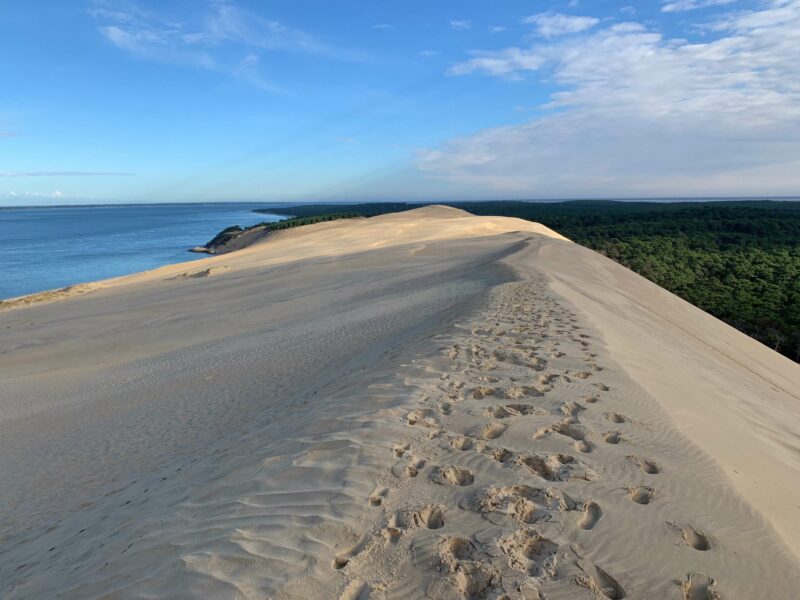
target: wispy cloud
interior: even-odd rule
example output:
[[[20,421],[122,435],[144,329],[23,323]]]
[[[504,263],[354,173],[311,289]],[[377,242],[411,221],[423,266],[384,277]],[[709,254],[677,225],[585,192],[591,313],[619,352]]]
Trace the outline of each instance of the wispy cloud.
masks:
[[[470,20],[450,20],[450,27],[455,30],[463,30],[470,29],[472,25]]]
[[[121,0],[96,0],[89,13],[98,23],[98,30],[113,45],[138,58],[217,71],[240,79],[263,90],[280,91],[280,87],[268,82],[258,70],[261,53],[283,52],[313,55],[340,60],[365,60],[364,54],[353,50],[333,47],[304,31],[244,9],[227,0],[210,0],[201,19],[189,22],[146,10]]]
[[[61,192],[60,190],[54,190],[51,192],[32,192],[28,191],[22,192],[9,191],[9,192],[0,193],[0,198],[12,199],[35,198],[65,199],[69,197]]]
[[[575,16],[557,13],[550,12],[546,13],[541,13],[529,16],[523,19],[523,23],[534,25],[536,34],[546,38],[551,38],[584,31],[593,27],[600,22],[598,18],[586,16]]]
[[[535,71],[544,65],[547,61],[546,57],[534,50],[514,47],[492,52],[472,51],[474,57],[466,61],[454,65],[447,71],[447,75],[463,75],[479,71],[494,76],[501,76],[519,79],[520,71]]]
[[[419,153],[419,166],[425,171],[451,181],[529,195],[587,195],[701,193],[796,193],[800,186],[800,46],[795,39],[800,27],[800,0],[770,0],[759,9],[726,14],[711,24],[715,39],[705,43],[668,38],[640,23],[619,23],[586,35],[483,53],[450,68],[451,76],[478,72],[501,77],[532,75],[543,69],[547,78],[561,88],[540,111],[544,115],[522,125],[492,128]]]
[[[122,172],[83,171],[0,171],[0,177],[83,177],[87,176],[91,177],[100,176],[104,177],[109,176],[130,176],[134,173]]]
[[[277,93],[285,93],[284,89],[277,86],[266,80],[261,73],[260,64],[260,57],[256,54],[249,54],[242,59],[236,66],[233,71],[233,75],[239,79],[256,87],[262,90]]]
[[[661,11],[666,13],[671,12],[681,12],[716,6],[728,5],[733,3],[737,0],[669,0],[664,2]]]

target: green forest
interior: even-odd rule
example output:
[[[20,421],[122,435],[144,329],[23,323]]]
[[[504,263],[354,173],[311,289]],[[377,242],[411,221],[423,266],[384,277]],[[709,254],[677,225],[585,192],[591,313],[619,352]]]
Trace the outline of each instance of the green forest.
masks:
[[[599,252],[631,269],[795,361],[800,361],[800,202],[782,201],[734,201],[662,203],[646,202],[581,201],[544,203],[500,201],[494,202],[443,203],[480,215],[511,216],[539,222],[583,245]],[[264,209],[264,212],[279,212],[302,218],[322,215],[369,216],[412,209],[421,206],[402,203],[371,203],[343,205],[321,204]]]

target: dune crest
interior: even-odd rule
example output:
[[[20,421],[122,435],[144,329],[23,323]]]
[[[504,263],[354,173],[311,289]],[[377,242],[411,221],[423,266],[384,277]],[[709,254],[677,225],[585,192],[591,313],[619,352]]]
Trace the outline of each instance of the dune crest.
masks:
[[[612,262],[533,222],[473,215],[445,207],[428,207],[370,219],[327,222],[282,232],[238,252],[105,282],[89,294],[0,313],[0,441],[3,512],[0,522],[0,594],[5,598],[430,598],[533,598],[564,599],[793,597],[800,572],[800,531],[794,503],[800,494],[798,366]]]

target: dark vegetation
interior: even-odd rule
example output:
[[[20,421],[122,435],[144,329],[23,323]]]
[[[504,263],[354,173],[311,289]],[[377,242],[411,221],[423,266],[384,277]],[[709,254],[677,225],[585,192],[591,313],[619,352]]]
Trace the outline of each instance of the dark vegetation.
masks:
[[[336,212],[332,214],[317,214],[306,216],[295,216],[276,222],[262,222],[255,225],[244,228],[237,225],[226,228],[220,232],[203,247],[209,250],[214,250],[219,248],[243,234],[256,229],[262,229],[266,232],[270,232],[318,223],[319,222],[358,217],[363,216],[356,213]],[[270,212],[257,210],[254,212]]]
[[[474,214],[511,216],[539,222],[583,245],[602,253],[792,359],[800,362],[800,202],[748,201],[688,203],[664,203],[589,201],[536,203],[502,202],[446,203]],[[307,218],[317,214],[352,216],[369,216],[412,209],[421,206],[401,203],[377,203],[345,205],[308,205],[266,210]]]
[[[312,224],[320,222],[329,221],[346,218],[353,218],[364,216],[353,210],[353,212],[335,212],[327,214],[320,214],[301,216],[294,216],[291,218],[272,223],[261,223],[260,226],[266,226],[270,231],[274,231]]]

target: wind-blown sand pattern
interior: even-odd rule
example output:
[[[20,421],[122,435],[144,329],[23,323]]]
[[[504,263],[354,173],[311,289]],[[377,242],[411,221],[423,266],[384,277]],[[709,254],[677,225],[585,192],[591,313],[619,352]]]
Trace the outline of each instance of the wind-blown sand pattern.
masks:
[[[686,599],[795,598],[800,577],[800,367],[612,262],[537,225],[515,219],[475,217],[454,209],[428,208],[367,220],[327,223],[287,232],[236,253],[107,282],[82,296],[0,312],[0,475],[3,481],[0,527],[0,595],[5,598],[409,598]]]

